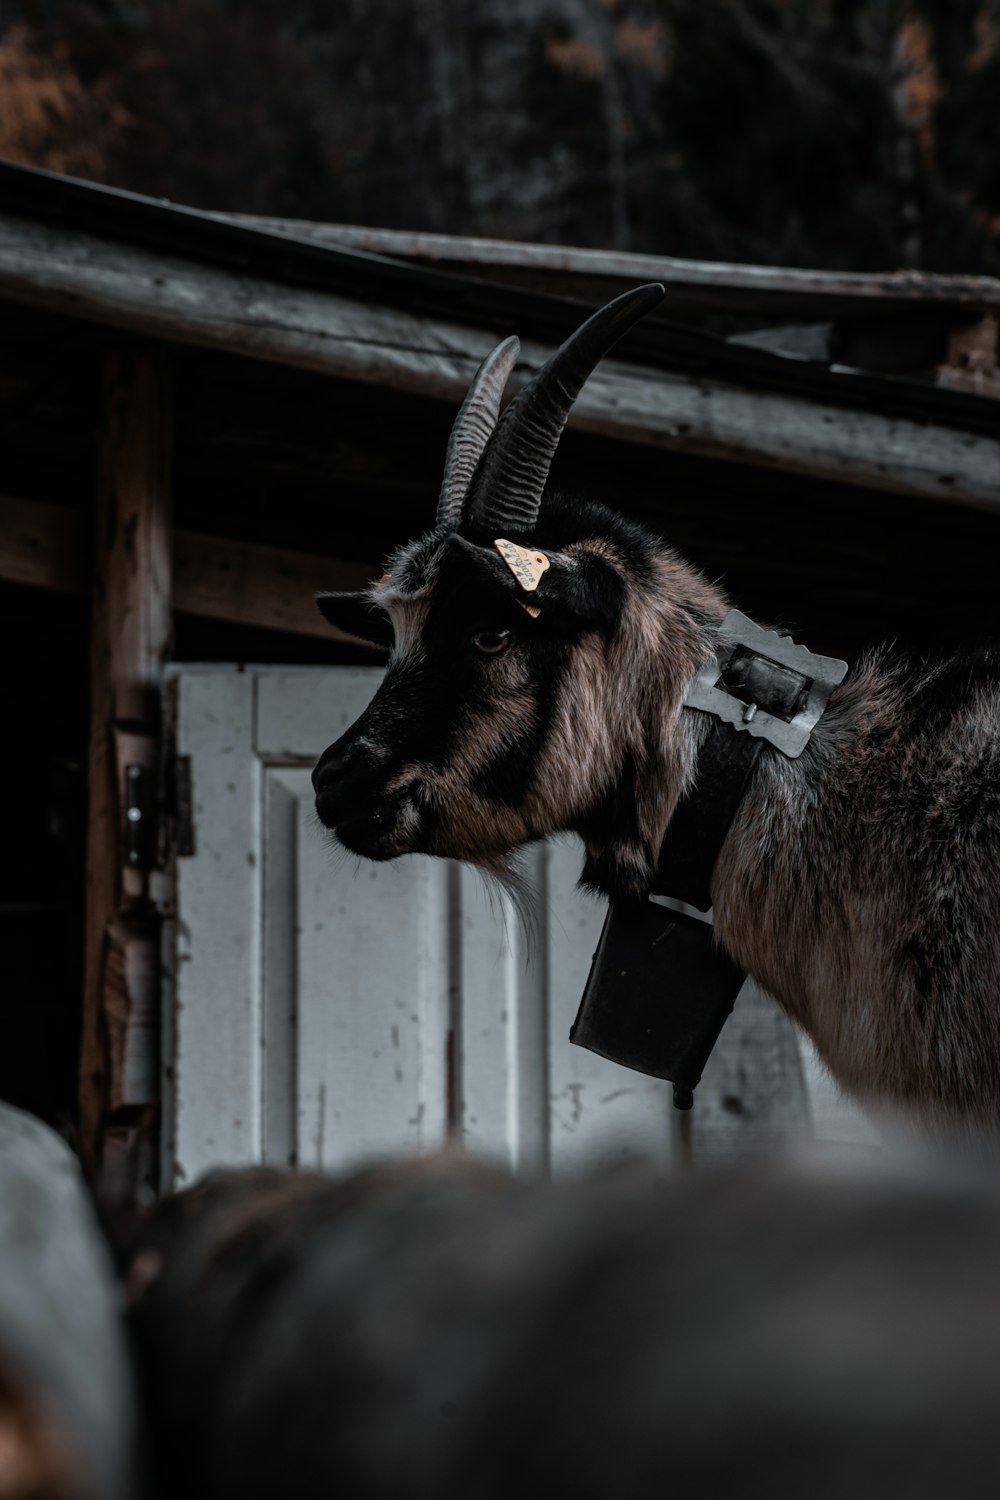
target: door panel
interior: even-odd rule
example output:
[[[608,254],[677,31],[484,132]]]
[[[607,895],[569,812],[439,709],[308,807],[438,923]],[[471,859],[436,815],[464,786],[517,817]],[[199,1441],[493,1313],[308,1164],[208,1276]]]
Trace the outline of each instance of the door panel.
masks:
[[[359,866],[354,858],[331,859],[328,845],[308,827],[300,840],[297,890],[300,938],[297,1108],[299,1159],[305,1164],[340,1168],[361,1157],[439,1145],[448,1125],[448,1059],[451,1022],[450,985],[451,871],[441,862],[407,857],[396,862]],[[311,799],[300,801],[300,823],[311,824]]]
[[[193,670],[179,674],[175,683],[178,754],[191,756],[194,855],[177,861],[174,923],[168,925],[167,967],[173,983],[164,1000],[163,1081],[165,1167],[163,1185],[182,1186],[213,1164],[246,1164],[262,1158],[260,920],[261,764],[253,752],[254,679],[250,673]]]

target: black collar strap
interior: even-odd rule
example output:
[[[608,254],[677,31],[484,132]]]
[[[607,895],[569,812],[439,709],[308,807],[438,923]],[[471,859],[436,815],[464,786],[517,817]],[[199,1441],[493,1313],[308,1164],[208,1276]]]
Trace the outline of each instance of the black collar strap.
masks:
[[[676,808],[661,849],[653,893],[673,898],[704,912],[711,906],[710,884],[717,858],[737,812],[753,770],[764,747],[764,741],[739,735],[728,725],[717,724],[699,753],[693,786]]]
[[[719,720],[700,751],[692,787],[676,808],[661,849],[654,893],[669,896],[705,911],[711,904],[709,888],[715,864],[765,742],[792,759],[801,754],[828,703],[831,692],[848,671],[846,662],[813,654],[790,639],[759,627],[735,609],[721,622],[717,652],[702,666],[685,701],[688,709],[716,715]]]
[[[716,714],[720,720],[701,749],[692,787],[675,811],[661,851],[654,891],[705,911],[710,906],[710,883],[716,860],[766,741],[787,756],[800,754],[847,664],[814,655],[788,640],[764,631],[734,611],[722,622],[718,652],[700,672],[686,702],[690,710]],[[676,1107],[690,1109],[694,1089],[746,976],[714,941],[711,924],[646,901],[612,901],[570,1040],[620,1064],[673,1082]]]

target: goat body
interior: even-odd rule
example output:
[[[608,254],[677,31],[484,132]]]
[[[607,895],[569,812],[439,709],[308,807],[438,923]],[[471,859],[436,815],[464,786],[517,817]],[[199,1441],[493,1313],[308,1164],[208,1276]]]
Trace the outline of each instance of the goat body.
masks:
[[[337,624],[392,647],[385,680],[363,717],[323,755],[314,774],[320,818],[355,852],[379,860],[415,850],[466,860],[504,877],[517,847],[563,829],[578,833],[586,848],[583,884],[614,897],[648,894],[672,812],[693,781],[697,753],[716,720],[683,704],[691,681],[715,649],[728,601],[655,535],[602,507],[568,502],[544,489],[547,458],[530,497],[493,503],[498,473],[525,468],[515,438],[531,448],[539,392],[528,387],[501,417],[473,471],[470,503],[390,560],[387,577],[366,596],[323,596],[319,604]],[[807,1030],[835,1077],[854,1094],[917,1108],[929,1117],[1000,1125],[1000,966],[993,867],[1000,823],[1000,653],[984,651],[958,659],[914,666],[879,655],[863,661],[840,685],[799,760],[765,746],[716,864],[712,884],[716,940]],[[498,537],[543,552],[548,566],[529,595],[494,546]]]
[[[467,1158],[448,1157],[372,1167],[346,1180],[260,1171],[216,1178],[158,1206],[144,1234],[162,1269],[131,1310],[147,1393],[157,1494],[196,1500],[325,1500],[340,1493],[358,1500],[496,1500],[509,1496],[690,1495],[872,1500],[889,1495],[975,1497],[995,1492],[1000,1322],[993,1293],[1000,1242],[1000,1205],[995,1188],[951,1163],[852,1175],[783,1168],[664,1181],[640,1169],[557,1186],[517,1181]]]

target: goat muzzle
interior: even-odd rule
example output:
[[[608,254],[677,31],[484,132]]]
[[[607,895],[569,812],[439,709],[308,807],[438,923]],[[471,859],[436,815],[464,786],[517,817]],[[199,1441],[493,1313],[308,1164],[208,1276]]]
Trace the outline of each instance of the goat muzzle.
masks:
[[[357,742],[344,746],[338,741],[324,752],[312,774],[317,815],[324,826],[332,831],[340,843],[351,852],[375,861],[392,859],[404,853],[416,851],[416,836],[424,821],[417,814],[412,801],[412,788],[388,791],[387,783],[392,771]]]

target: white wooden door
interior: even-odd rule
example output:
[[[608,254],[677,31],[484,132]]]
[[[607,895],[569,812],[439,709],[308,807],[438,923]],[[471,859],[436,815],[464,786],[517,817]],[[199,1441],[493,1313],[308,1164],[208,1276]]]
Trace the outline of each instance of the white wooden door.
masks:
[[[358,716],[378,686],[379,669],[184,666],[171,673],[178,752],[190,762],[195,853],[176,860],[176,919],[169,930],[166,963],[172,981],[164,1004],[164,1186],[181,1186],[212,1166],[266,1162],[338,1169],[387,1154],[432,1148],[451,1138],[518,1168],[561,1171],[625,1152],[669,1162],[678,1151],[679,1130],[669,1085],[622,1068],[567,1042],[603,918],[603,905],[576,892],[581,853],[574,841],[536,848],[528,857],[534,892],[529,933],[504,894],[473,871],[420,855],[375,865],[338,852],[314,815],[310,771],[320,752]],[[804,1071],[793,1030],[766,995],[746,991],[698,1090],[692,1142],[701,1159],[742,1157],[812,1133],[810,1094],[821,1088],[823,1134],[850,1134],[857,1111],[837,1100],[811,1063]]]
[[[177,752],[190,760],[195,853],[176,862],[176,918],[167,955],[173,985],[164,1008],[165,1184],[181,1185],[212,1166],[262,1161],[338,1168],[384,1154],[435,1147],[450,1136],[516,1167],[565,1169],[602,1153],[638,1152],[665,1160],[674,1154],[676,1129],[669,1085],[622,1069],[568,1043],[568,1034],[603,918],[602,905],[575,892],[581,853],[570,844],[537,848],[528,858],[535,891],[530,935],[503,894],[472,871],[418,855],[375,866],[338,852],[314,816],[310,772],[317,755],[360,714],[380,680],[377,668],[246,668],[192,666],[174,670]]]

